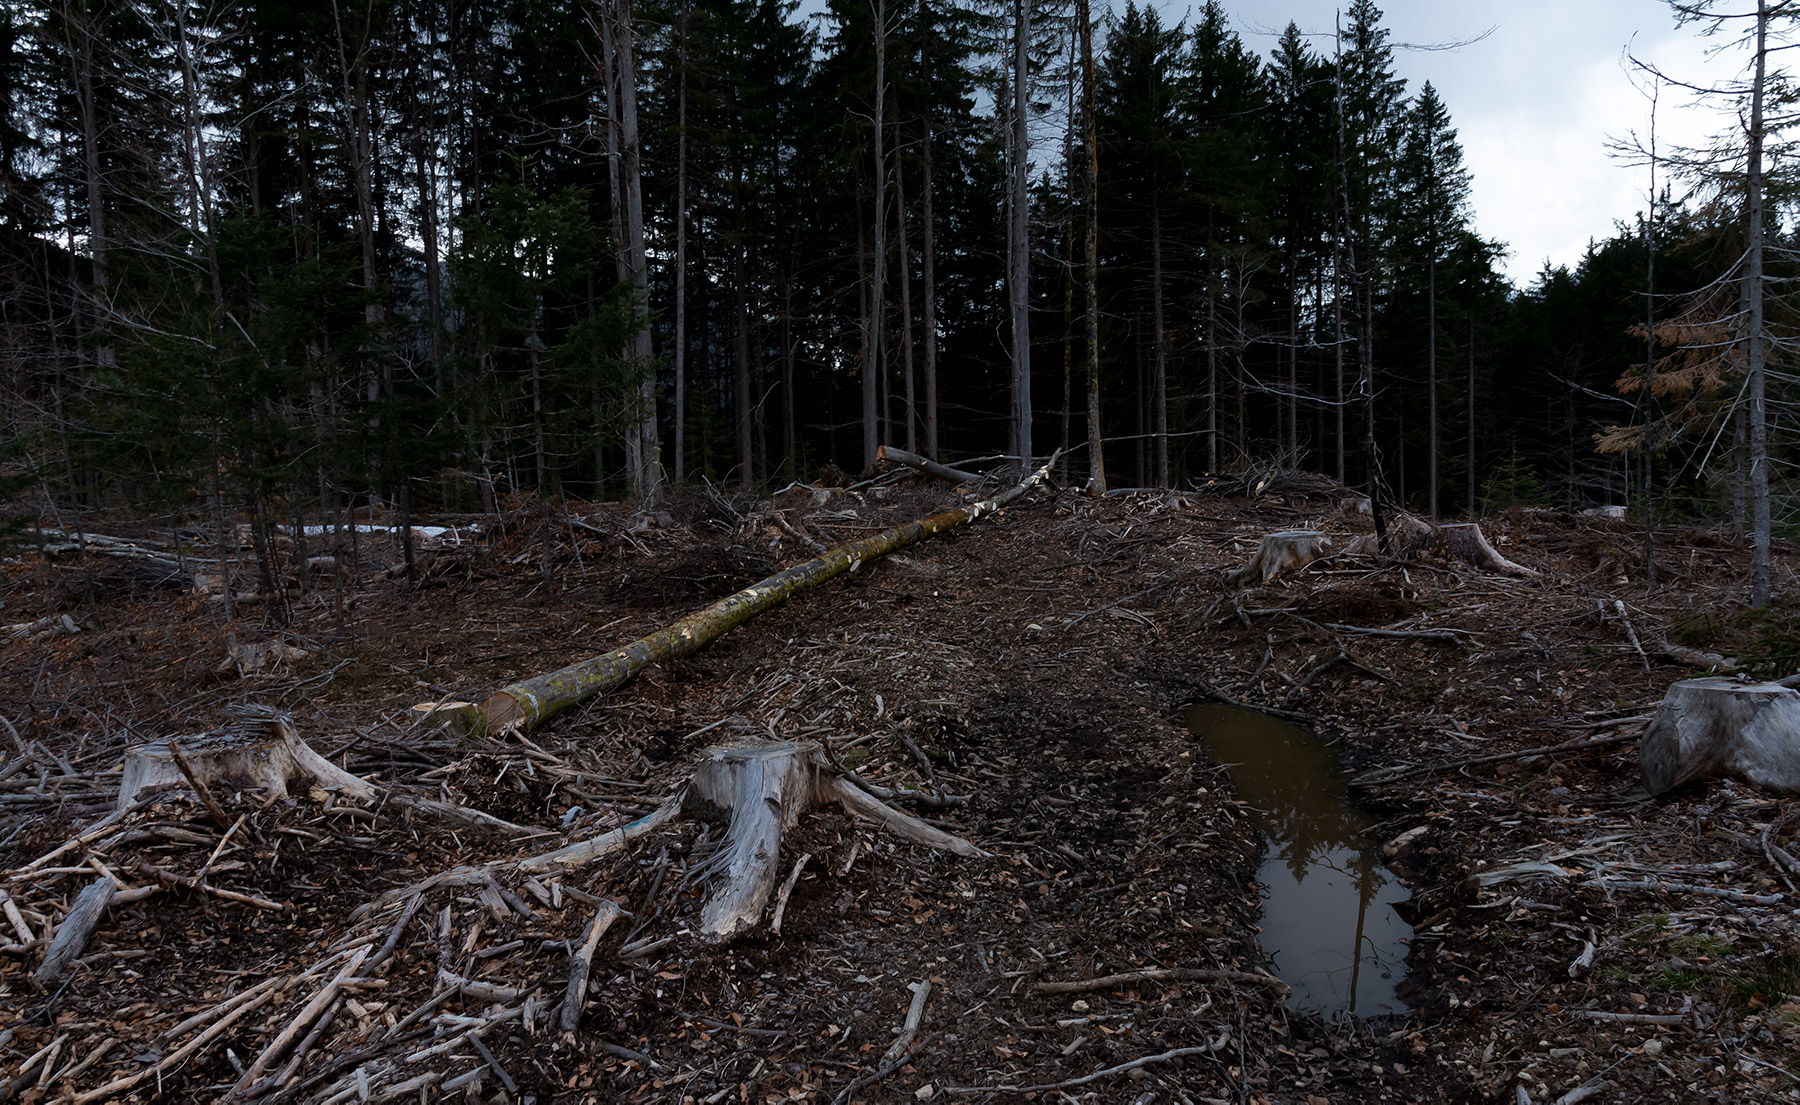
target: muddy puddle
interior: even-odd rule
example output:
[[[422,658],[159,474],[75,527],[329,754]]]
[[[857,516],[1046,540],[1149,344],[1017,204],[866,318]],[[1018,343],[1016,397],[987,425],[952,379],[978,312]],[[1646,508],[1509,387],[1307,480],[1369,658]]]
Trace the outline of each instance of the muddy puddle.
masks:
[[[1257,877],[1264,898],[1259,940],[1279,977],[1293,987],[1292,1008],[1325,1016],[1377,1016],[1407,1012],[1408,1006],[1397,997],[1412,931],[1393,907],[1411,896],[1381,862],[1378,841],[1362,834],[1375,822],[1350,803],[1335,751],[1312,734],[1272,716],[1232,707],[1198,704],[1185,713],[1187,728],[1202,739],[1212,759],[1227,769],[1240,799],[1247,803],[1267,838],[1268,851]]]

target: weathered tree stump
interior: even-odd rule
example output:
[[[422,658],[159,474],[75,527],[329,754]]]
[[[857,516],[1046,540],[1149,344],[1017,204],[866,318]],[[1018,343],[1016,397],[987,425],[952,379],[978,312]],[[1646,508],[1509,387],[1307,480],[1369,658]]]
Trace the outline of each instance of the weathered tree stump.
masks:
[[[1394,555],[1412,555],[1429,545],[1436,533],[1430,523],[1406,511],[1394,511],[1386,516],[1388,544],[1387,552]],[[1344,551],[1349,555],[1360,556],[1378,555],[1382,551],[1376,533],[1361,534],[1351,541]]]
[[[708,749],[691,777],[684,798],[685,811],[702,819],[729,822],[723,844],[705,866],[720,882],[702,910],[701,933],[716,940],[727,940],[756,925],[779,877],[779,853],[783,834],[797,824],[801,816],[825,801],[836,801],[907,839],[975,858],[985,854],[964,839],[937,830],[866,795],[824,763],[820,746],[811,742],[757,741]]]
[[[1262,538],[1255,556],[1243,567],[1230,575],[1227,580],[1233,587],[1266,583],[1280,575],[1311,563],[1330,553],[1332,543],[1323,532],[1308,530],[1291,530],[1267,534]]]
[[[1435,545],[1440,555],[1492,572],[1520,577],[1536,577],[1539,573],[1504,557],[1490,544],[1477,523],[1444,523],[1436,528]]]
[[[374,786],[329,762],[304,743],[286,718],[269,718],[218,732],[134,746],[126,751],[117,808],[126,809],[145,791],[158,787],[187,785],[209,790],[216,783],[227,789],[259,789],[285,798],[294,783],[307,783],[361,801],[373,795]],[[186,767],[176,755],[177,747]]]
[[[1800,793],[1800,692],[1773,682],[1744,683],[1725,677],[1714,676],[1673,683],[1640,742],[1640,768],[1645,789],[1654,795],[1662,795],[1689,781],[1706,776],[1731,775],[1774,790]]]

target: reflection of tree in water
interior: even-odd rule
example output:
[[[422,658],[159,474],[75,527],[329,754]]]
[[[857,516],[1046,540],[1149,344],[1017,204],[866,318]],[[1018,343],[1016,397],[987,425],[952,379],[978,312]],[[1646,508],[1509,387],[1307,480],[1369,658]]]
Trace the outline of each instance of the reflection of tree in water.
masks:
[[[1191,709],[1187,718],[1190,729],[1205,739],[1216,761],[1228,767],[1235,790],[1254,810],[1278,858],[1298,886],[1324,868],[1342,874],[1354,891],[1358,904],[1348,947],[1350,976],[1344,998],[1350,1011],[1355,1013],[1364,955],[1378,962],[1379,948],[1364,946],[1368,910],[1390,880],[1358,835],[1373,822],[1347,802],[1347,789],[1338,773],[1333,750],[1310,734],[1270,716],[1228,707],[1202,706]]]
[[[1346,789],[1336,769],[1333,751],[1317,738],[1274,717],[1229,707],[1199,706],[1189,711],[1189,726],[1205,739],[1216,761],[1229,766],[1232,782],[1240,797],[1257,811],[1257,819],[1297,881],[1302,880],[1310,866],[1335,850],[1360,851],[1357,835],[1372,822],[1345,800]]]

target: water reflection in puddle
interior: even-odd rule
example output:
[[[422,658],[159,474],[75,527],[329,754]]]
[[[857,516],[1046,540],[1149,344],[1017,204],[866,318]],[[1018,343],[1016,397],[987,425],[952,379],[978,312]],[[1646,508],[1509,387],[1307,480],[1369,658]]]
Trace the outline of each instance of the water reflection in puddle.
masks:
[[[1409,1007],[1396,996],[1412,931],[1392,907],[1411,895],[1380,863],[1377,841],[1358,835],[1374,821],[1350,804],[1334,751],[1315,736],[1272,716],[1232,707],[1199,704],[1186,711],[1187,727],[1204,741],[1213,760],[1227,767],[1238,796],[1250,805],[1270,844],[1259,874],[1264,903],[1260,943],[1273,962],[1276,974],[1293,988],[1290,1006],[1329,1017],[1342,1013],[1373,1016],[1405,1012]]]

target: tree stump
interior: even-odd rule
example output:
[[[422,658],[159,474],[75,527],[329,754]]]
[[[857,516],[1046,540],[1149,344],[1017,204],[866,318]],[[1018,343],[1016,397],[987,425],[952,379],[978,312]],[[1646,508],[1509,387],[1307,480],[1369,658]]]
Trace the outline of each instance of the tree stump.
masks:
[[[1446,523],[1437,527],[1435,541],[1436,550],[1440,555],[1489,571],[1519,577],[1536,577],[1539,573],[1504,557],[1488,541],[1477,523]]]
[[[974,858],[986,855],[968,841],[936,829],[886,805],[854,787],[824,762],[819,744],[809,742],[755,741],[707,749],[690,779],[683,802],[685,812],[708,821],[728,821],[725,838],[718,851],[703,865],[707,874],[718,876],[719,884],[701,910],[701,933],[714,940],[728,940],[756,925],[778,879],[781,838],[807,812],[826,801],[835,801],[907,839]]]
[[[1308,530],[1291,530],[1267,534],[1261,540],[1257,552],[1251,561],[1228,577],[1228,582],[1233,586],[1267,583],[1282,573],[1302,567],[1330,553],[1332,543],[1323,532]]]
[[[1726,677],[1713,676],[1673,683],[1640,742],[1640,768],[1645,789],[1654,795],[1663,795],[1690,780],[1725,773],[1777,791],[1800,792],[1800,692],[1772,682],[1746,684]]]
[[[1415,515],[1404,511],[1394,511],[1385,518],[1388,534],[1388,552],[1395,555],[1413,555],[1432,541],[1435,531],[1429,523]],[[1379,555],[1381,551],[1377,535],[1369,533],[1357,536],[1344,550],[1348,555],[1363,556]]]
[[[286,717],[259,720],[218,732],[134,746],[126,751],[117,808],[126,809],[146,791],[157,787],[186,785],[208,790],[215,784],[235,790],[258,789],[286,798],[293,783],[309,783],[359,801],[373,796],[374,786],[335,766],[304,743]],[[185,764],[175,755],[178,747]]]

